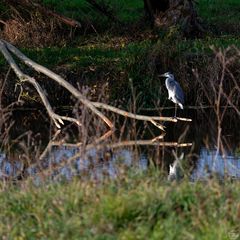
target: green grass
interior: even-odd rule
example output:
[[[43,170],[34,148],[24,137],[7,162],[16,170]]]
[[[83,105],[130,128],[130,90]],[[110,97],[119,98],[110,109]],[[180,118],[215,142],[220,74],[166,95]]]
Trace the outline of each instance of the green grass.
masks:
[[[35,49],[25,49],[24,52],[35,61],[44,65],[51,67],[59,66],[64,64],[71,68],[78,67],[86,67],[92,65],[97,65],[114,64],[116,62],[119,67],[123,64],[125,64],[125,66],[131,62],[135,56],[140,53],[145,51],[150,45],[150,43],[146,41],[139,43],[132,43],[128,44],[116,49],[116,48],[110,46],[106,46],[103,44],[99,45],[99,43],[96,45],[91,43],[81,47],[64,47],[60,48],[56,47],[49,48]]]
[[[230,33],[239,36],[240,24],[240,5],[239,0],[199,0],[198,8],[199,12],[199,14],[205,22],[213,26],[215,26],[215,29],[219,32],[223,34],[228,34]]]
[[[199,12],[202,17],[211,21],[224,21],[224,22],[228,21],[237,20],[239,15],[240,5],[238,0],[227,0],[229,1],[223,0],[199,0],[199,5],[198,3],[199,8]]]
[[[90,182],[86,183],[76,180],[70,183],[63,183],[47,185],[37,188],[29,183],[22,188],[10,187],[0,192],[0,235],[7,239],[229,239],[228,234],[233,231],[239,234],[240,210],[239,200],[240,196],[240,184],[236,182],[232,183],[227,181],[223,186],[213,180],[205,183],[190,183],[186,181],[177,184],[164,182],[160,174],[155,169],[151,171],[133,174],[128,174],[116,180],[109,180],[99,185]]]
[[[63,1],[59,4],[59,0],[44,0],[43,3],[55,9],[55,10],[75,19],[80,20],[88,20],[92,21],[96,23],[100,21],[108,26],[109,20],[103,15],[92,9],[91,5],[84,0],[79,0]],[[139,0],[134,0],[130,1],[126,0],[114,0],[110,1],[106,1],[111,8],[117,18],[122,22],[126,23],[130,23],[138,20],[142,17],[144,13],[143,8],[143,1]]]

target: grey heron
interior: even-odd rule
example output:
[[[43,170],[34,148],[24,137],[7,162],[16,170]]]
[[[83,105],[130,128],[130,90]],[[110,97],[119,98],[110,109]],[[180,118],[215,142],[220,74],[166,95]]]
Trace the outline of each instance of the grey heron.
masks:
[[[182,89],[179,83],[174,79],[174,75],[169,72],[167,72],[159,76],[164,77],[166,77],[165,84],[168,91],[168,99],[175,103],[175,118],[176,116],[177,106],[178,104],[180,108],[183,109],[184,99],[184,94]]]

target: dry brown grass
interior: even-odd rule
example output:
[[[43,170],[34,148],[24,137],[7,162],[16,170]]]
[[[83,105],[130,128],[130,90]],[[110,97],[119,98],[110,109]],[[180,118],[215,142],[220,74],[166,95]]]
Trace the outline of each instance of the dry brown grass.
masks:
[[[0,37],[16,45],[21,46],[36,47],[40,47],[56,45],[62,45],[67,37],[64,32],[63,26],[58,20],[51,18],[47,18],[43,16],[38,12],[34,12],[36,13],[31,13],[29,18],[25,18],[25,19],[18,15],[15,15],[10,19],[5,22],[3,30],[0,33]]]

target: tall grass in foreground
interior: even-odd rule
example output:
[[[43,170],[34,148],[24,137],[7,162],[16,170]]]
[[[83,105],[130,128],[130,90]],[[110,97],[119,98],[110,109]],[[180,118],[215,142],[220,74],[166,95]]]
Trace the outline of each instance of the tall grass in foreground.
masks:
[[[0,195],[0,234],[3,239],[232,239],[228,236],[240,236],[240,206],[239,202],[240,194],[240,183],[227,181],[222,185],[215,181],[191,183],[187,181],[176,184],[162,181],[161,176],[157,170],[149,170],[148,172],[126,173],[120,178],[99,184],[92,182],[81,182],[77,179],[69,183],[61,183],[42,186],[37,188],[30,183],[26,183],[21,187],[2,188]]]

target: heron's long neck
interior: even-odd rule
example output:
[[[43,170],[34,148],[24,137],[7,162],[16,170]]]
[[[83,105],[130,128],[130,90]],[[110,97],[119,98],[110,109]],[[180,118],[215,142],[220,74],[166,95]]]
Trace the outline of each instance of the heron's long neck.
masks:
[[[166,77],[165,83],[167,84],[175,79],[168,77],[167,79]]]

